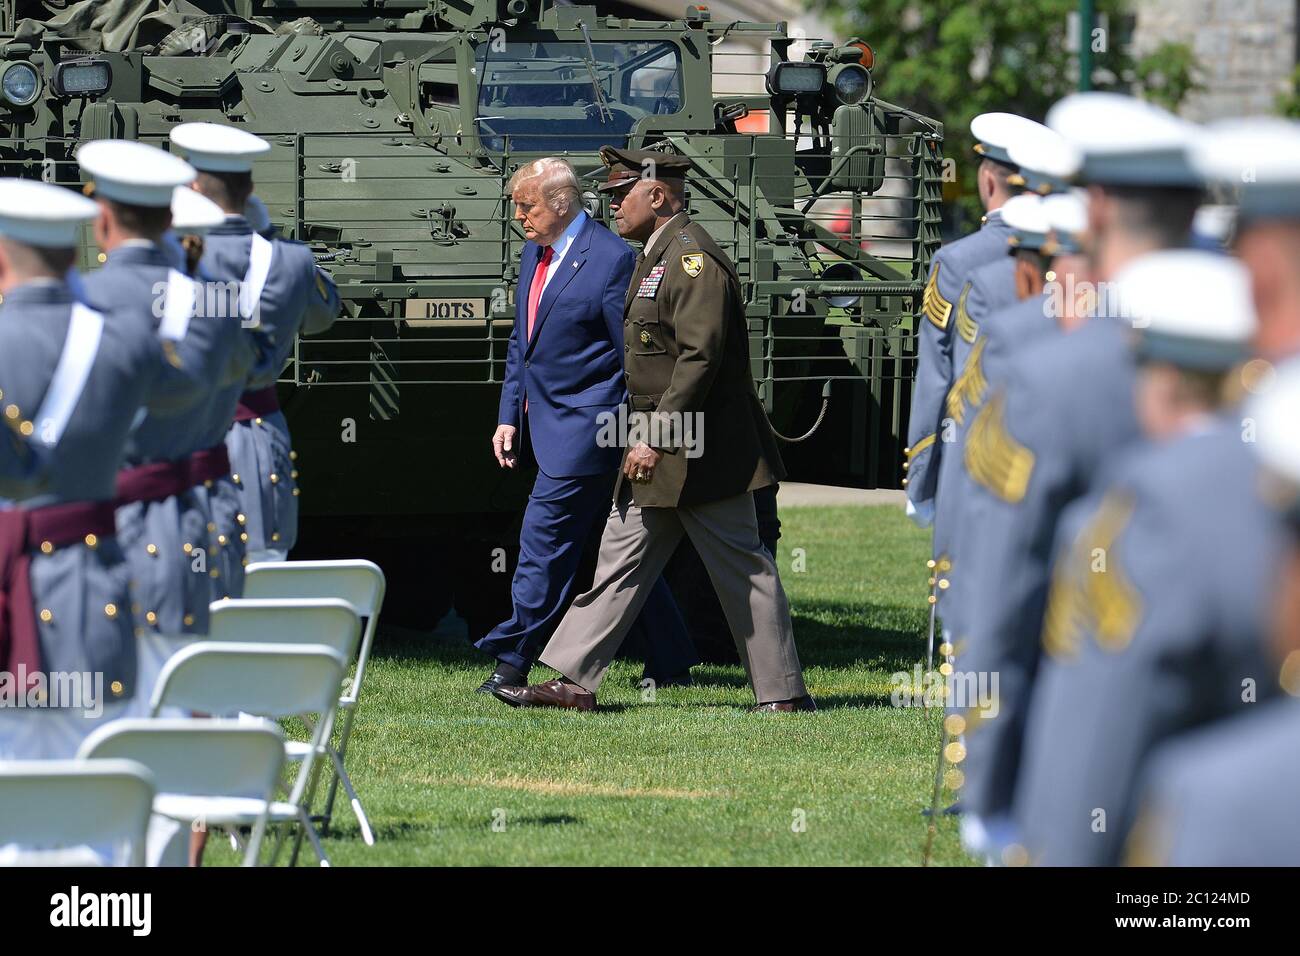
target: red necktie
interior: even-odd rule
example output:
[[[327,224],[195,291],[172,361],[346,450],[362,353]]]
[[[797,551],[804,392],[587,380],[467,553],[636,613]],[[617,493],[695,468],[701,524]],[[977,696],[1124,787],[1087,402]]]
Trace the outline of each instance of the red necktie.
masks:
[[[530,342],[533,335],[539,302],[542,294],[546,276],[553,254],[553,247],[547,246],[543,250],[538,262],[530,287],[527,316],[528,324],[528,338]]]
[[[533,335],[539,303],[543,290],[546,274],[553,255],[553,247],[547,246],[543,250],[538,262],[530,287],[527,315],[527,337],[530,342]],[[524,409],[526,414],[528,410],[528,401],[525,397]]]

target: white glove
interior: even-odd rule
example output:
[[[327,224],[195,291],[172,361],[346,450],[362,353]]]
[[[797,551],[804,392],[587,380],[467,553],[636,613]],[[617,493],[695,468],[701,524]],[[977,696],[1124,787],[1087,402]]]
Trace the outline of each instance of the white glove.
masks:
[[[935,510],[933,500],[923,502],[918,508],[909,497],[906,504],[906,515],[920,528],[930,527],[933,522]]]

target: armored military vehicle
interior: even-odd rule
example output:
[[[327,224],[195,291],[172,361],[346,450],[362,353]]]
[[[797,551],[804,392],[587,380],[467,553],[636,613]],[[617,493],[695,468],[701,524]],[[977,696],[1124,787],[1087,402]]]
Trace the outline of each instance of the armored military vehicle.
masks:
[[[692,157],[689,208],[734,258],[744,283],[754,379],[778,435],[793,480],[898,486],[914,352],[912,330],[928,263],[938,241],[942,126],[876,96],[874,58],[868,42],[798,42],[781,23],[714,23],[704,7],[689,7],[678,20],[639,19],[626,4],[615,14],[530,0],[61,0],[6,0],[0,41],[0,172],[78,185],[74,150],[80,141],[109,136],[166,145],[168,130],[186,120],[234,124],[268,139],[274,148],[253,175],[279,232],[309,244],[338,281],[346,312],[330,333],[298,342],[280,388],[302,469],[304,541],[394,542],[393,552],[417,562],[421,582],[458,578],[463,612],[475,617],[469,578],[504,570],[497,547],[512,545],[529,478],[499,469],[490,452],[523,241],[505,188],[514,167],[539,155],[564,154],[581,173],[603,177],[596,151],[604,144],[667,149]],[[609,220],[595,190],[585,196],[591,214]],[[728,73],[739,92],[719,92]]]

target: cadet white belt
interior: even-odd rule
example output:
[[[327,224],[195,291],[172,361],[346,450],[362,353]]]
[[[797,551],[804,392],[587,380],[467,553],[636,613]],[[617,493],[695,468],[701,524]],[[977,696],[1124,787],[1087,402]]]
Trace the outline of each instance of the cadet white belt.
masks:
[[[243,319],[248,320],[253,318],[261,297],[269,273],[274,251],[274,244],[255,232],[251,235],[250,260],[248,269],[241,284],[240,293],[240,312]],[[260,323],[254,321],[254,326]]]
[[[65,342],[51,382],[35,419],[35,438],[52,447],[58,443],[83,392],[101,342],[104,320],[101,314],[78,302],[73,304]]]

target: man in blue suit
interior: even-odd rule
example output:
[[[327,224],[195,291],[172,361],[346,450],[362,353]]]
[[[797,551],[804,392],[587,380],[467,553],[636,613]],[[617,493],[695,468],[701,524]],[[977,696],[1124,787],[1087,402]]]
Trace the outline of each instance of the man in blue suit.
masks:
[[[606,515],[622,455],[614,426],[625,394],[623,355],[624,301],[635,262],[631,248],[583,211],[576,174],[566,160],[547,157],[521,166],[509,183],[516,215],[526,237],[516,298],[516,319],[509,346],[497,428],[492,441],[501,468],[516,468],[520,449],[528,449],[539,469],[524,515],[518,564],[512,584],[513,616],[475,643],[497,659],[496,669],[478,690],[488,693],[500,686],[525,686],[530,667],[560,621],[572,597],[584,546]],[[689,667],[699,661],[668,589],[661,577],[640,617],[647,634],[647,676],[660,685],[689,680]]]

